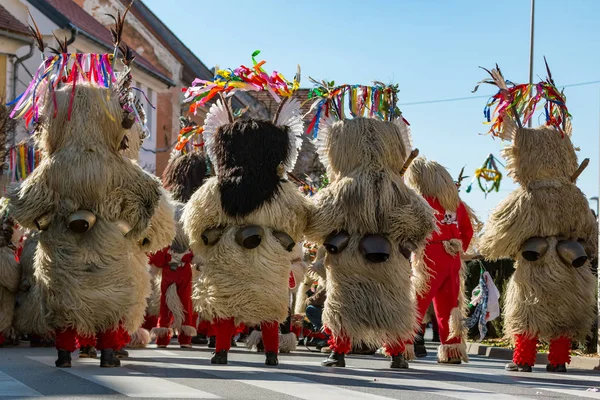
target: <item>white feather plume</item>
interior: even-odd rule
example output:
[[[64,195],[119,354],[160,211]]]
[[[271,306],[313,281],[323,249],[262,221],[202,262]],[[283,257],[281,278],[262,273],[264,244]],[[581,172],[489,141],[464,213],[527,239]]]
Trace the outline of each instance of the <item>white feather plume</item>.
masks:
[[[229,118],[229,114],[225,104],[221,100],[217,100],[216,103],[211,106],[204,122],[203,137],[207,154],[213,165],[216,173],[217,169],[215,154],[215,136],[217,131],[220,126],[230,123]]]
[[[302,136],[304,132],[304,125],[302,116],[300,110],[300,102],[296,99],[292,99],[285,102],[282,107],[275,122],[275,125],[289,127],[288,136],[289,134],[289,147],[288,156],[284,163],[285,171],[290,172],[293,170],[300,150],[302,145]]]
[[[400,128],[402,140],[405,146],[406,152],[405,157],[408,157],[413,149],[411,133],[409,127],[401,116],[399,116],[393,120],[393,123]]]
[[[333,115],[333,113],[329,113],[329,115],[321,118],[319,122],[317,137],[313,142],[317,152],[320,161],[325,168],[329,175],[330,168],[329,161],[327,156],[328,152],[327,146],[328,146],[329,129],[337,120]]]

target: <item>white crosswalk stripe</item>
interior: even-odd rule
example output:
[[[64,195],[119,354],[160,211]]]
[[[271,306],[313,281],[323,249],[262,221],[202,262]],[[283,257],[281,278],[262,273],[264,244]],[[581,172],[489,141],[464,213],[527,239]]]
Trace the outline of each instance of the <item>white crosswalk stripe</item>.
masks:
[[[26,385],[4,373],[0,371],[0,398],[5,397],[37,397],[42,396],[42,394],[32,389]]]
[[[87,380],[115,391],[129,397],[146,398],[183,398],[216,399],[221,397],[199,390],[164,379],[149,376],[124,368],[114,368],[104,369],[98,368],[98,360],[79,360],[73,368],[63,369],[65,372]],[[53,367],[55,359],[54,357],[40,356],[42,357],[28,357],[28,358]]]

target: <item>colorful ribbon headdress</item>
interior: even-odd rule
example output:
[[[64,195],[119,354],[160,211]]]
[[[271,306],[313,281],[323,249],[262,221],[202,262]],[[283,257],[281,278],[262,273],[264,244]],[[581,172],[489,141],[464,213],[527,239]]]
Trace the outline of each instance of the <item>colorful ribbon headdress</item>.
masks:
[[[43,55],[46,45],[35,21],[29,27],[38,48],[42,53],[43,61],[24,93],[7,105],[15,105],[10,116],[14,118],[24,118],[27,128],[38,123],[40,107],[50,95],[53,108],[49,115],[56,118],[57,112],[57,104],[54,92],[63,85],[68,84],[72,85],[71,100],[69,104],[68,119],[70,120],[75,91],[78,84],[88,82],[103,88],[110,88],[118,95],[123,114],[121,123],[124,128],[130,129],[136,122],[140,124],[145,137],[147,132],[144,108],[134,95],[133,90],[140,90],[131,86],[131,64],[135,57],[129,47],[121,43],[124,21],[131,4],[123,14],[119,13],[116,19],[116,27],[112,31],[115,49],[113,54],[93,54],[69,53],[67,47],[68,43],[66,37],[63,43],[56,37],[59,44],[58,48],[49,48],[53,54],[47,56]],[[122,55],[121,59],[124,68],[119,72],[115,72],[115,63],[119,51]],[[109,114],[105,106],[105,100],[99,95],[100,104],[114,121],[114,116]]]
[[[176,150],[182,150],[191,139],[200,134],[204,138],[197,141],[203,142],[209,158],[214,162],[215,158],[214,149],[214,139],[216,131],[220,126],[234,122],[236,115],[227,99],[239,91],[268,91],[279,105],[273,119],[274,125],[289,126],[289,137],[290,149],[288,158],[284,163],[285,172],[293,170],[302,141],[303,127],[302,117],[300,113],[300,103],[292,97],[299,87],[300,81],[300,67],[293,81],[288,81],[281,73],[274,71],[269,75],[263,68],[265,61],[257,62],[255,58],[261,52],[255,51],[252,56],[253,64],[251,68],[242,65],[234,70],[217,70],[213,81],[198,79],[194,80],[191,87],[182,90],[185,94],[185,102],[191,103],[189,113],[196,115],[198,108],[206,104],[217,96],[220,98],[211,106],[205,119],[203,127],[188,125],[181,128]]]
[[[482,67],[491,77],[478,83],[472,92],[476,92],[481,83],[495,85],[500,90],[490,98],[483,111],[486,123],[491,125],[489,132],[492,136],[511,141],[514,133],[515,125],[521,128],[532,118],[539,102],[545,101],[544,106],[546,125],[554,127],[564,136],[567,125],[571,117],[566,106],[566,99],[563,92],[559,91],[556,87],[549,68],[545,58],[544,59],[548,75],[547,79],[535,84],[516,84],[504,78],[497,64],[491,71]],[[515,123],[506,125],[507,119]]]
[[[316,112],[308,126],[306,134],[312,136],[321,162],[328,169],[328,161],[326,155],[326,145],[329,125],[347,118],[346,110],[351,118],[366,117],[392,122],[400,128],[406,151],[406,161],[400,173],[402,176],[410,164],[418,155],[418,149],[413,150],[409,124],[403,116],[397,104],[399,90],[397,85],[385,85],[380,82],[374,82],[373,86],[347,84],[336,86],[334,82],[318,81],[310,78],[316,86],[309,93],[308,101],[314,101],[308,114]]]

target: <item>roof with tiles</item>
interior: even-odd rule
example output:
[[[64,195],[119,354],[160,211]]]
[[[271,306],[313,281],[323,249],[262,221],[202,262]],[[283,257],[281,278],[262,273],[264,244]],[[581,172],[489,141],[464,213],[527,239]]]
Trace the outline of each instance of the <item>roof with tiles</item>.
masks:
[[[25,37],[29,37],[29,31],[28,27],[23,24],[11,14],[5,8],[0,5],[0,30],[3,30],[22,35]]]

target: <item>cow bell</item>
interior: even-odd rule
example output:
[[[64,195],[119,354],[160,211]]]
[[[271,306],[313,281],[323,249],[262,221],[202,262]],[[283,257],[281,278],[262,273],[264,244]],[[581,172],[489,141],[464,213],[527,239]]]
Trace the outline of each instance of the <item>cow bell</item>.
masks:
[[[70,215],[68,218],[68,226],[71,231],[81,234],[86,232],[93,227],[96,221],[96,216],[91,212],[87,210],[78,210]]]
[[[328,253],[333,254],[338,254],[344,250],[347,246],[349,242],[350,238],[348,232],[341,230],[343,231],[334,232],[329,235],[325,240],[323,244]]]
[[[559,241],[556,248],[559,256],[566,264],[571,265],[576,268],[582,267],[587,261],[588,257],[583,246],[579,243],[575,241]]]
[[[292,251],[295,245],[295,243],[293,239],[287,233],[280,231],[275,231],[274,230],[273,235],[288,252]]]
[[[539,237],[533,237],[526,240],[523,244],[521,248],[521,254],[524,259],[531,262],[539,260],[547,251],[549,246],[547,239]]]
[[[249,225],[240,228],[237,232],[235,238],[236,242],[241,246],[246,249],[253,249],[257,247],[261,244],[264,231],[262,227],[255,225]]]
[[[379,235],[373,235],[367,235],[362,238],[359,244],[359,250],[367,260],[372,263],[382,263],[388,260],[390,256],[391,252],[391,244],[386,237]]]
[[[408,241],[403,244],[400,245],[400,251],[403,256],[407,259],[410,259],[411,255],[411,253],[415,251],[417,247],[415,243],[411,241]]]
[[[48,228],[50,224],[51,220],[51,216],[48,214],[42,216],[37,218],[34,222],[38,230],[42,231],[46,231]]]
[[[119,220],[115,222],[115,223],[118,229],[125,235],[130,232],[132,228],[128,222],[124,220]]]
[[[201,234],[201,238],[204,244],[208,246],[216,244],[220,238],[224,230],[224,227],[213,227],[215,228],[210,228],[206,230]]]

